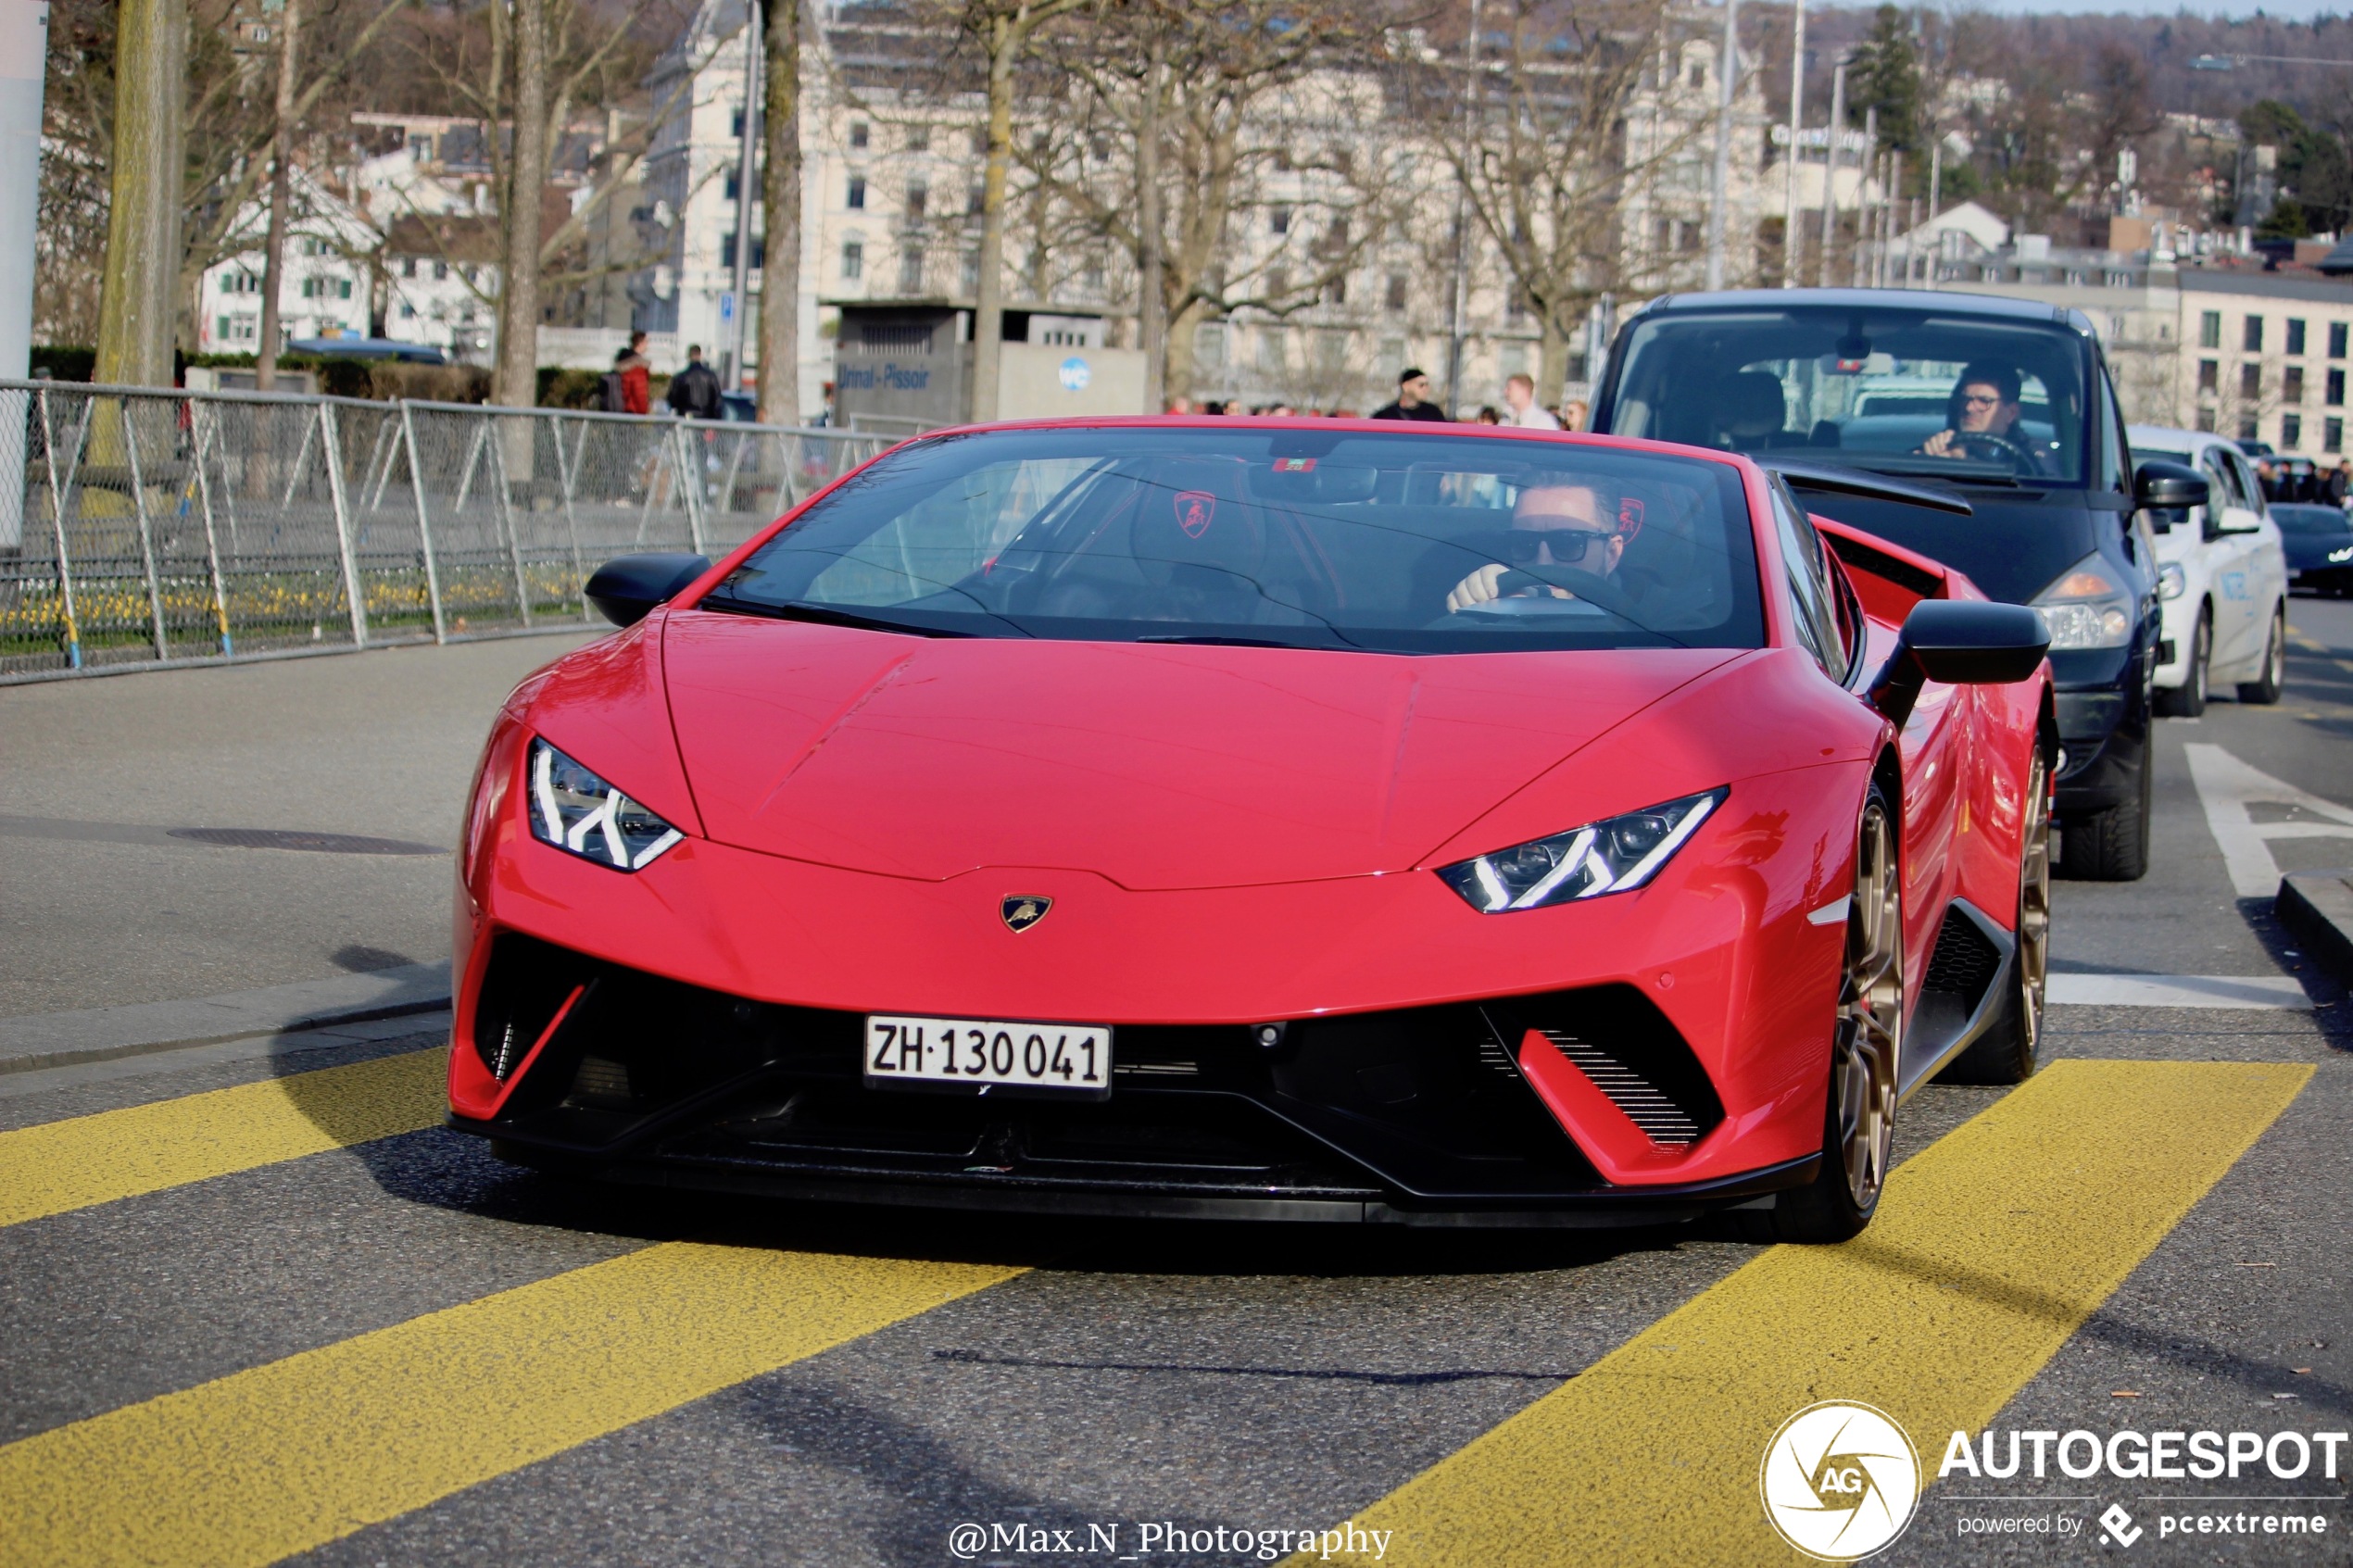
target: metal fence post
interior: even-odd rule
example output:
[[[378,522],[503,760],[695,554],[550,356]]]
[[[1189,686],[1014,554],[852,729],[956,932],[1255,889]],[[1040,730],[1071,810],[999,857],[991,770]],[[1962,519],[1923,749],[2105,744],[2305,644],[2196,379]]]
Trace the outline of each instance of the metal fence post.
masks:
[[[485,414],[484,427],[484,436],[490,448],[498,504],[498,512],[506,535],[517,589],[520,616],[526,629],[534,625],[531,597],[522,559],[518,531],[511,508],[510,479],[504,458],[502,433],[497,428],[498,415]]]
[[[412,491],[436,646],[447,642],[444,608],[413,419],[413,410],[408,399],[400,400],[400,415],[409,465],[411,472]]]
[[[38,392],[44,434],[44,458],[49,476],[57,554],[57,568],[65,636],[65,647],[69,670],[80,671],[83,666],[74,599],[67,530],[63,516],[65,495],[57,474],[55,431],[48,406],[49,393],[45,384]],[[91,404],[85,397],[83,419],[76,435],[76,454],[86,437]],[[69,475],[75,465],[69,464]]]
[[[326,464],[355,647],[366,647],[368,632],[363,586],[359,576],[343,474],[333,405],[322,400],[319,406],[319,434]]]
[[[158,660],[170,659],[169,637],[160,603],[159,588],[132,398],[118,397],[131,475],[135,516],[152,620],[153,636]]]
[[[550,413],[548,417],[574,573],[574,587],[580,597],[583,621],[593,622],[594,615],[584,590],[586,579],[575,508],[575,489],[579,462],[585,456],[588,421],[584,420],[576,446],[578,456],[567,463],[563,437],[564,422],[561,414]]]
[[[695,553],[707,555],[703,512],[703,470],[698,440],[687,433],[686,420],[673,422],[673,447],[686,508],[691,547]]]
[[[196,483],[203,515],[208,563],[212,586],[220,650],[224,658],[233,657],[233,640],[225,597],[225,586],[219,553],[207,456],[214,443],[218,421],[209,404],[191,397],[189,401]]]

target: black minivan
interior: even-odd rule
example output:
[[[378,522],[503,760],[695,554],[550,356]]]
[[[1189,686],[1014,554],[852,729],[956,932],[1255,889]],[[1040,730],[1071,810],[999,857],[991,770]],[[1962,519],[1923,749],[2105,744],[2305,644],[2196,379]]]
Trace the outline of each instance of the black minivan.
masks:
[[[1959,568],[1991,597],[2036,606],[2048,622],[2063,762],[2057,782],[2061,871],[2079,877],[2131,881],[2145,873],[2149,846],[2151,680],[2158,651],[2158,564],[2143,507],[2184,505],[2194,475],[2157,465],[2135,481],[2122,416],[2094,327],[2082,312],[2028,302],[1941,291],[1774,290],[1667,295],[1629,315],[1614,344],[1592,416],[1593,431],[1744,452],[1780,471],[1810,508]],[[1856,470],[1907,483],[1967,506],[1968,511],[1840,493],[1840,474]]]

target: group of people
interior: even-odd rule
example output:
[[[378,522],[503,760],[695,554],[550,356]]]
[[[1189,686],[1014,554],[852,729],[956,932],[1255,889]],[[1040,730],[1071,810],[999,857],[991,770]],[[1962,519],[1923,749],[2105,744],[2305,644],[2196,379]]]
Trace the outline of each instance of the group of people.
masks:
[[[613,370],[603,378],[603,408],[610,412],[646,414],[651,412],[651,365],[646,350],[649,334],[643,331],[632,332],[627,346],[616,355]],[[671,410],[683,418],[719,420],[724,416],[720,377],[705,363],[700,345],[688,345],[686,365],[672,377],[664,400]]]
[[[2255,463],[2256,472],[2267,499],[2273,502],[2316,504],[2347,508],[2348,495],[2353,495],[2353,459],[2340,458],[2334,470],[2325,470],[2307,461],[2258,456]]]
[[[1585,401],[1573,398],[1557,408],[1548,408],[1536,402],[1534,381],[1525,374],[1515,374],[1506,380],[1504,409],[1489,405],[1462,416],[1459,422],[1554,430],[1582,431],[1589,408]],[[1409,367],[1401,371],[1396,398],[1364,417],[1378,420],[1452,422],[1436,396],[1430,380],[1421,369]],[[1360,417],[1355,410],[1344,408],[1304,409],[1289,403],[1253,405],[1176,396],[1169,400],[1165,411],[1169,415],[1298,417],[1349,419]]]

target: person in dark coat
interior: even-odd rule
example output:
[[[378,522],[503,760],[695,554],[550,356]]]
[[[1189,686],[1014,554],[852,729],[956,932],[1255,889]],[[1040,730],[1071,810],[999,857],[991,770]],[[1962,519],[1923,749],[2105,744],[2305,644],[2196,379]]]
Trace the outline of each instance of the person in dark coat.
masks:
[[[1448,422],[1444,411],[1433,399],[1431,385],[1426,374],[1417,368],[1408,368],[1401,373],[1397,399],[1373,412],[1369,417],[1376,420],[1395,420]]]
[[[685,418],[711,420],[720,419],[723,414],[722,394],[718,378],[704,361],[699,345],[688,345],[687,364],[671,380],[665,399],[673,411]]]

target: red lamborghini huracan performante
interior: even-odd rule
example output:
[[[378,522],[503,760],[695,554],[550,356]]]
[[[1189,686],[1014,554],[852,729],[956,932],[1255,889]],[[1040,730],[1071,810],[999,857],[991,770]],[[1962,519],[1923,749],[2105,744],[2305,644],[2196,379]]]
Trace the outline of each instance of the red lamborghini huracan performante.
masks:
[[[1149,420],[1001,426],[935,433],[884,454],[721,561],[639,555],[607,563],[586,592],[623,630],[531,676],[501,709],[471,795],[457,902],[451,1124],[541,1170],[828,1200],[1076,1213],[1461,1224],[1650,1223],[1738,1206],[1789,1240],[1849,1236],[1873,1214],[1902,1099],[1935,1073],[2010,1082],[2034,1070],[2044,978],[2054,731],[2042,620],[1919,556],[1804,511],[1779,475],[1748,458],[1640,441],[1354,421]],[[1808,483],[1968,510],[1936,488],[1835,469]]]

